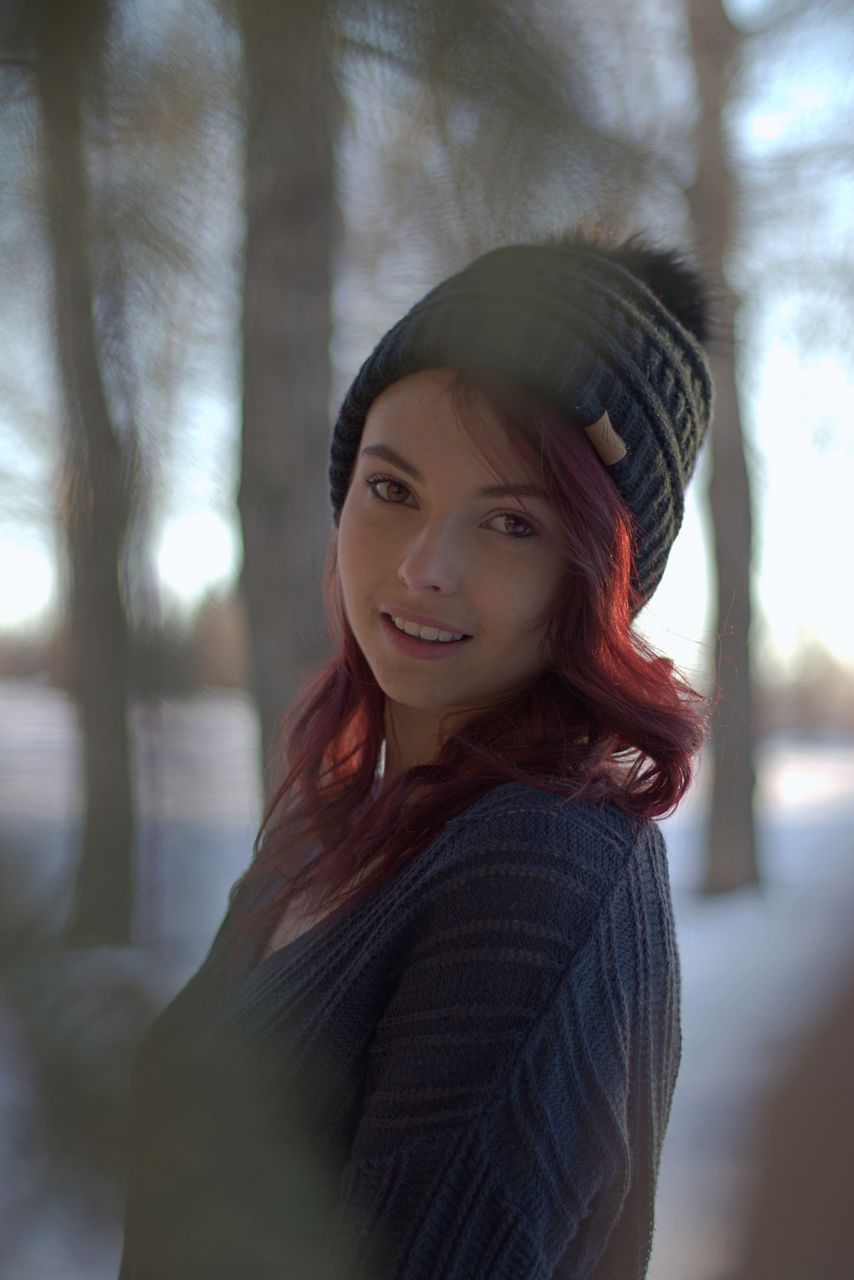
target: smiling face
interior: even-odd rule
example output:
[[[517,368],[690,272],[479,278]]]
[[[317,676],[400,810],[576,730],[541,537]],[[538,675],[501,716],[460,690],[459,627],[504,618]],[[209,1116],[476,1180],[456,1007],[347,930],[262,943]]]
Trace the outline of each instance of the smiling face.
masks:
[[[483,494],[501,481],[462,430],[450,391],[451,371],[430,369],[394,382],[374,401],[367,416],[338,529],[338,567],[345,613],[362,651],[386,697],[387,778],[405,768],[432,760],[439,747],[439,717],[450,716],[445,728],[529,686],[549,664],[544,635],[547,618],[560,593],[566,570],[556,545],[557,516],[545,497]],[[471,638],[443,649],[435,643],[418,650],[419,640],[400,643],[384,614],[398,611],[467,633]],[[499,418],[484,400],[480,411],[505,482],[537,484],[533,473],[523,474]]]

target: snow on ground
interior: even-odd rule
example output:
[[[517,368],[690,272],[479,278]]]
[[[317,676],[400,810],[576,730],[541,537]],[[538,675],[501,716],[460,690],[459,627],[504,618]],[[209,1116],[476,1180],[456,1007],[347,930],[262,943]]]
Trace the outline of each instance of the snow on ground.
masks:
[[[739,1196],[752,1169],[753,1125],[763,1087],[780,1069],[795,1041],[815,1016],[846,965],[854,965],[850,926],[854,896],[854,741],[828,739],[807,741],[781,738],[763,745],[757,799],[762,887],[706,900],[698,895],[705,788],[704,772],[674,817],[661,822],[668,845],[682,969],[683,1056],[662,1160],[650,1280],[721,1280],[738,1252]],[[139,811],[138,884],[134,949],[103,948],[103,962],[143,971],[164,1004],[199,964],[225,911],[228,889],[248,863],[260,813],[255,722],[248,699],[241,692],[219,692],[135,709],[133,719]],[[0,682],[0,850],[25,864],[41,901],[51,904],[58,925],[66,908],[79,816],[74,764],[77,738],[73,709],[62,693],[34,682]],[[120,1224],[108,1240],[94,1240],[59,1202],[44,1206],[44,1221],[16,1267],[14,1280],[113,1280],[118,1268]],[[10,1079],[9,1063],[15,1062],[15,1029],[7,1018],[0,1023],[5,1075],[0,1080],[0,1123],[29,1096],[23,1082]],[[12,1207],[0,1191],[0,1216]],[[5,1169],[11,1153],[0,1147]]]

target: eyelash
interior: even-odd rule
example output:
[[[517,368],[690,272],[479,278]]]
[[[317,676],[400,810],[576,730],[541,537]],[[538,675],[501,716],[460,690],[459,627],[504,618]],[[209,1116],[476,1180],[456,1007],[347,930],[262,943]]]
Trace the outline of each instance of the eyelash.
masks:
[[[388,505],[404,505],[400,503],[395,503],[380,497],[374,486],[382,482],[387,482],[401,487],[410,492],[408,486],[394,477],[383,474],[379,474],[367,478],[364,482],[376,499]],[[531,524],[516,512],[510,510],[496,513],[495,518],[502,516],[507,516],[524,524],[530,529],[530,533],[522,534],[506,534],[511,540],[521,541],[538,536],[537,532]]]

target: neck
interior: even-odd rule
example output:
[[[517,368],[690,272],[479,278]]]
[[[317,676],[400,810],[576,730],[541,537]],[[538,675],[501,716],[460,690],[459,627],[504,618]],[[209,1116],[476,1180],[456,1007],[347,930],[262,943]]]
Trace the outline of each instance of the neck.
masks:
[[[384,765],[381,785],[386,786],[395,778],[408,769],[435,761],[441,747],[440,724],[438,718],[387,703],[385,715],[385,746],[380,758]]]

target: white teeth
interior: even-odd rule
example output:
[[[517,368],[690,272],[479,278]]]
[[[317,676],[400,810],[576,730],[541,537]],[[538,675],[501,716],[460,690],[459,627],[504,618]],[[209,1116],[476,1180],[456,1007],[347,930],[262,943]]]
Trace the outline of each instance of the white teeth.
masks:
[[[446,642],[463,639],[464,633],[453,633],[428,626],[424,626],[406,621],[392,614],[392,620],[397,629],[424,640]]]

